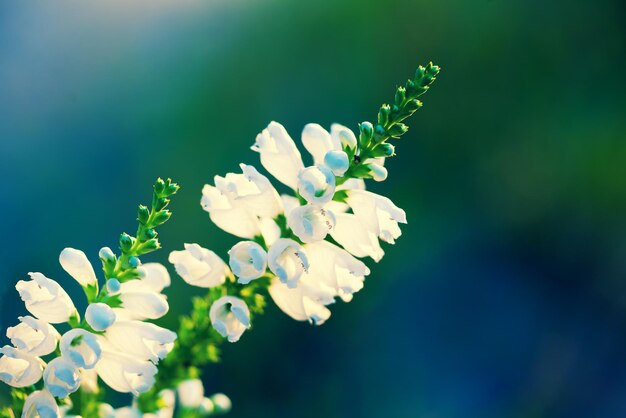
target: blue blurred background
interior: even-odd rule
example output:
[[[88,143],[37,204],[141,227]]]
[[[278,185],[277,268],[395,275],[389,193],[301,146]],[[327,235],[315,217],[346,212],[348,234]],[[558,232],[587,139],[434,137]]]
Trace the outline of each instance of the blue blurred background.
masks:
[[[389,182],[373,186],[406,210],[409,222],[395,247],[385,247],[387,252],[353,302],[334,306],[332,320],[318,329],[289,319],[272,305],[240,343],[226,347],[223,362],[206,370],[207,391],[228,393],[235,405],[230,417],[410,417],[431,418],[626,417],[626,118],[626,8],[622,1],[409,1],[166,0],[76,2],[0,2],[0,170],[2,197],[0,208],[0,324],[3,333],[25,311],[13,285],[30,271],[42,271],[79,295],[77,285],[62,272],[56,258],[65,245],[85,250],[95,263],[100,246],[114,246],[119,232],[134,230],[136,204],[149,201],[151,184],[157,176],[172,177],[184,187],[173,203],[174,217],[160,232],[167,251],[194,241],[223,254],[236,240],[214,227],[199,205],[201,187],[215,175],[237,170],[238,162],[257,164],[257,155],[248,149],[257,134],[271,119],[282,122],[296,139],[305,123],[342,123],[355,128],[360,121],[373,119],[380,103],[391,101],[394,88],[412,74],[416,66],[434,60],[444,70],[397,147],[398,156],[388,162]],[[191,295],[200,294],[176,277],[169,293],[172,309],[164,324],[173,327]],[[144,260],[166,262],[166,250]]]

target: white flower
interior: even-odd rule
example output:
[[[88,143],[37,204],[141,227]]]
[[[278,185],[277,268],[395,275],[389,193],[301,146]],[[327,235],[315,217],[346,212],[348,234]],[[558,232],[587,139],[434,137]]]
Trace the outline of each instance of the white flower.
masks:
[[[332,171],[335,176],[343,176],[348,169],[350,164],[348,155],[343,151],[338,150],[327,152],[324,158],[324,164]]]
[[[84,252],[71,248],[66,248],[60,253],[59,261],[63,269],[79,283],[82,287],[92,286],[97,284],[97,278],[91,263],[89,261]]]
[[[66,332],[61,339],[60,345],[60,349],[63,356],[73,363],[76,367],[88,369],[92,369],[100,359],[101,353],[101,348],[97,340],[95,335],[83,329],[77,328]]]
[[[290,289],[276,278],[268,288],[270,295],[276,304],[281,310],[294,319],[299,321],[303,321],[307,320],[316,325],[320,325],[326,321],[330,316],[330,311],[325,307],[323,303],[318,302],[319,296],[317,290],[308,286],[301,280],[296,288]]]
[[[23,387],[32,385],[38,382],[42,378],[43,364],[42,360],[37,357],[10,346],[5,346],[0,348],[0,352],[3,356],[0,359],[0,381],[14,387]]]
[[[200,407],[203,401],[204,397],[204,387],[202,381],[198,379],[190,379],[182,382],[178,385],[178,398],[181,406],[187,408],[191,408],[195,409]]]
[[[116,319],[116,315],[113,309],[109,305],[102,303],[91,303],[87,308],[85,314],[85,318],[88,324],[96,331],[104,331],[114,323]]]
[[[53,324],[67,322],[72,316],[77,315],[76,309],[72,301],[69,296],[61,287],[57,282],[46,277],[40,273],[28,273],[32,280],[28,281],[21,280],[17,283],[16,287],[29,312],[39,319]]]
[[[170,253],[169,262],[173,264],[177,272],[188,284],[199,287],[208,288],[218,286],[225,283],[226,277],[229,271],[227,266],[222,259],[213,252],[196,244],[185,244],[185,250],[181,251],[174,251]]]
[[[330,210],[316,205],[309,204],[297,207],[288,212],[287,217],[287,223],[289,227],[299,239],[306,243],[315,242],[324,239],[331,230],[335,227],[336,221],[334,213]]]
[[[244,238],[252,238],[260,233],[259,221],[257,217],[242,206],[238,206],[230,200],[228,196],[216,187],[206,184],[203,189],[202,194],[201,205],[204,210],[209,213],[211,219],[214,224],[225,231],[236,236]]]
[[[17,317],[22,322],[14,327],[8,327],[6,334],[16,348],[34,356],[41,356],[49,354],[56,349],[57,341],[61,338],[56,329],[45,321],[36,319],[30,316]]]
[[[78,368],[70,361],[63,357],[58,357],[49,362],[43,374],[46,389],[48,389],[52,395],[58,398],[65,398],[78,389],[80,385],[80,374]]]
[[[304,126],[302,134],[302,142],[308,152],[312,155],[315,164],[320,164],[324,163],[325,155],[330,151],[334,151],[341,150],[341,144],[337,136],[332,136],[322,127],[319,124],[311,123]]]
[[[309,265],[307,255],[301,245],[291,239],[281,238],[276,241],[269,249],[268,254],[268,265],[270,269],[283,283],[292,288],[296,286],[303,273],[308,269]]]
[[[334,141],[338,141],[344,149],[348,148],[352,149],[356,149],[357,144],[357,140],[355,135],[353,131],[346,127],[337,123],[331,124],[331,135]]]
[[[211,396],[210,399],[212,402],[216,411],[222,414],[228,413],[232,407],[232,403],[230,399],[226,395],[221,393],[218,393]]]
[[[331,170],[324,165],[317,165],[308,167],[302,170],[298,175],[297,189],[300,195],[310,203],[322,205],[331,201],[334,195],[336,187],[335,180],[335,176]]]
[[[238,278],[238,282],[242,284],[246,284],[255,279],[259,278],[265,273],[267,266],[267,254],[263,248],[257,243],[252,241],[242,241],[233,246],[228,252],[229,256],[229,264],[232,271]]]
[[[156,367],[151,361],[139,359],[132,355],[119,351],[103,337],[98,337],[98,341],[102,349],[102,355],[100,360],[96,366],[96,370],[100,378],[109,386],[116,391],[126,393],[130,392],[137,396],[138,394],[143,393],[150,389],[154,384],[157,371]]]
[[[351,255],[346,251],[326,241],[322,241],[305,245],[305,250],[309,258],[310,263],[310,267],[305,274],[302,279],[306,283],[316,282],[317,286],[322,286],[327,288],[332,294],[340,297],[346,302],[351,300],[353,294],[363,288],[363,284],[364,276],[369,275],[370,271],[368,267],[362,262]]]
[[[304,167],[302,162],[301,155],[292,139],[282,125],[276,122],[271,122],[256,138],[256,143],[252,146],[252,150],[259,152],[262,165],[271,174],[282,183],[294,189],[297,189],[297,175]]]
[[[219,334],[228,339],[229,342],[237,342],[246,329],[250,327],[250,312],[245,302],[239,298],[231,296],[223,296],[212,304],[209,314],[213,326]]]
[[[273,218],[282,212],[282,206],[278,194],[269,180],[257,171],[255,167],[248,165],[240,164],[243,174],[228,173],[225,177],[215,176],[215,185],[223,194],[227,195],[235,207],[242,207],[255,216]]]
[[[174,332],[150,323],[138,321],[118,321],[106,330],[105,337],[112,345],[120,351],[142,360],[149,360],[155,363],[164,358],[172,349],[177,336]]]
[[[154,291],[149,285],[140,280],[131,280],[121,284],[120,291],[120,298],[122,302],[122,312],[116,307],[116,314],[118,314],[118,318],[142,319],[158,319],[165,315],[169,309],[169,305],[164,295]]]
[[[336,225],[330,232],[332,237],[336,241],[345,249],[356,257],[362,257],[369,256],[377,262],[383,257],[384,252],[381,247],[376,233],[365,226],[359,218],[353,214],[340,213],[336,215]]]
[[[48,390],[39,390],[33,392],[26,398],[23,409],[22,418],[56,418],[60,417],[60,411],[55,399]]]
[[[146,263],[138,267],[141,277],[142,282],[149,285],[155,292],[161,292],[165,288],[170,286],[171,282],[170,276],[165,266],[159,263]]]
[[[401,231],[397,223],[406,223],[406,215],[404,211],[396,206],[391,200],[383,196],[370,192],[362,190],[352,190],[347,193],[348,196],[346,201],[351,208],[358,219],[362,222],[364,227],[374,232],[383,241],[393,244],[397,238],[401,235]]]

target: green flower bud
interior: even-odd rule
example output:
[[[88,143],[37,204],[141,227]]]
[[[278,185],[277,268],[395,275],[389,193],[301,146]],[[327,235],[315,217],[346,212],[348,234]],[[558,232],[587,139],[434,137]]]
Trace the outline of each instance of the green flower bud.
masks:
[[[171,212],[168,210],[162,210],[158,212],[157,212],[155,216],[154,215],[153,224],[156,225],[160,225],[168,221],[171,216]]]
[[[157,232],[153,229],[146,229],[143,234],[143,238],[148,239],[154,238],[157,236]]]
[[[360,131],[359,141],[362,147],[366,147],[369,143],[371,140],[373,133],[373,127],[371,123],[366,121],[367,122],[363,122],[359,125]]]
[[[381,136],[381,137],[386,135],[387,133],[384,127],[380,125],[376,125],[375,130],[376,135]]]
[[[378,124],[384,126],[389,122],[389,117],[391,109],[389,105],[385,104],[381,106],[381,107],[378,114]]]
[[[397,138],[399,137],[408,131],[408,126],[402,123],[398,123],[389,128],[388,133],[391,137]]]
[[[148,220],[150,212],[148,208],[144,205],[140,205],[138,209],[138,220],[140,223],[145,225]]]
[[[158,178],[155,183],[154,186],[154,190],[157,194],[161,194],[164,190],[166,186],[164,181],[160,178]]]
[[[143,254],[156,250],[160,248],[160,245],[157,239],[150,239],[141,245],[141,251]]]
[[[405,106],[405,110],[410,111],[408,112],[413,112],[417,110],[422,106],[422,102],[416,99],[411,99],[413,100],[408,101]]]
[[[162,197],[162,198],[157,198],[154,206],[154,210],[158,211],[163,209],[168,206],[168,205],[170,202],[170,200],[166,198]]]
[[[385,142],[380,144],[379,144],[373,149],[372,153],[373,157],[390,157],[394,155],[395,148],[392,144]]]
[[[129,252],[131,249],[135,240],[134,238],[125,233],[122,233],[120,237],[120,247],[123,252]]]
[[[397,106],[401,106],[404,101],[405,101],[406,97],[406,89],[403,87],[398,87],[398,88],[395,95],[394,101]]]

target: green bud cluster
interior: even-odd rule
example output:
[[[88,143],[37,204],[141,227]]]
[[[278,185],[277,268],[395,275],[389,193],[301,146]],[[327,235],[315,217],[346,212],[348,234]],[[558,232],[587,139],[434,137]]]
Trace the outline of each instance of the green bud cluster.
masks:
[[[373,164],[364,164],[368,159],[391,157],[395,155],[395,147],[386,141],[399,138],[408,131],[408,126],[402,122],[422,107],[422,102],[417,98],[427,92],[439,73],[441,68],[431,63],[426,66],[419,66],[413,79],[409,79],[404,85],[397,88],[394,97],[393,104],[384,104],[380,107],[375,124],[364,122],[359,125],[359,139],[356,151],[348,154],[351,160],[350,167],[343,177],[336,181],[340,184],[351,178],[372,178],[378,180],[386,179],[386,169]]]

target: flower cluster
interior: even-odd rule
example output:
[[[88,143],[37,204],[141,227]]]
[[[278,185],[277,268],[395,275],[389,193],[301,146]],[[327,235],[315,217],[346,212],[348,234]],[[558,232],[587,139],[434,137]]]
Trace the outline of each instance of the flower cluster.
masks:
[[[60,265],[83,289],[89,303],[81,319],[73,301],[60,284],[40,273],[29,273],[30,279],[18,281],[16,288],[30,315],[19,317],[20,323],[5,332],[13,345],[0,348],[0,381],[23,391],[24,398],[21,407],[23,417],[46,417],[69,416],[73,413],[73,394],[79,391],[96,397],[99,391],[98,378],[115,391],[137,395],[150,389],[154,384],[157,371],[156,364],[170,352],[176,339],[176,333],[145,321],[159,319],[169,311],[169,304],[162,292],[170,283],[169,273],[163,265],[156,263],[141,264],[138,257],[159,247],[154,228],[164,223],[169,217],[169,212],[164,209],[169,202],[168,198],[178,190],[178,186],[168,181],[158,180],[155,186],[154,206],[148,217],[142,220],[140,207],[140,225],[137,239],[123,233],[120,242],[123,254],[118,258],[109,247],[102,248],[99,253],[105,275],[105,282],[101,289],[94,269],[84,252],[71,248],[64,249],[59,256]]]

